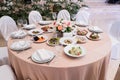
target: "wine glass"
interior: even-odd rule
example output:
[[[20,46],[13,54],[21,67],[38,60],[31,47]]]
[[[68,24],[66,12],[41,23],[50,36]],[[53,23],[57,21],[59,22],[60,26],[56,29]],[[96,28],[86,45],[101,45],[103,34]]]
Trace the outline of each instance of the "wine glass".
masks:
[[[56,12],[54,12],[53,11],[52,16],[54,20],[58,17],[57,16]]]
[[[25,19],[23,19],[23,27],[27,25],[27,20]]]
[[[23,20],[22,19],[18,19],[17,22],[18,28],[21,28],[23,25]]]
[[[75,13],[74,15],[73,13],[71,17],[72,21],[75,21],[76,17]]]

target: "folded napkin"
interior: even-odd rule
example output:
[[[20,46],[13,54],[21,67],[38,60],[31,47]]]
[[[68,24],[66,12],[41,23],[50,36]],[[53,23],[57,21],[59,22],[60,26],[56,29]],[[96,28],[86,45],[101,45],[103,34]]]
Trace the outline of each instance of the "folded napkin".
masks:
[[[47,24],[51,24],[53,22],[51,21],[39,21],[39,24],[43,25]]]
[[[24,50],[30,48],[30,42],[28,41],[17,41],[19,42],[15,42],[9,47],[13,50]]]
[[[24,38],[27,34],[25,31],[21,30],[17,31],[11,33],[11,37],[16,39],[17,38]]]
[[[104,31],[97,26],[93,26],[88,28],[91,32],[95,32],[100,33]]]
[[[37,26],[34,24],[29,24],[31,25],[26,25],[22,28],[27,29],[33,29]]]
[[[42,49],[37,50],[32,56],[31,56],[33,61],[39,63],[43,63],[51,61],[54,57],[55,56],[54,53],[48,50]]]

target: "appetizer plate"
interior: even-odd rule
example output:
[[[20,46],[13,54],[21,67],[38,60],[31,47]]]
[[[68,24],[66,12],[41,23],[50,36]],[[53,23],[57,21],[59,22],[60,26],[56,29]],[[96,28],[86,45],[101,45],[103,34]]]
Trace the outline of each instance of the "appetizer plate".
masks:
[[[87,42],[87,38],[84,36],[75,36],[74,38],[76,42],[76,44],[82,44]]]
[[[28,31],[28,34],[32,36],[38,35],[43,33],[43,30],[39,29],[35,29]]]
[[[59,38],[52,38],[48,40],[47,39],[47,44],[51,46],[59,45]]]
[[[98,34],[99,38],[95,39],[91,38],[90,36],[91,34],[90,33],[85,36],[90,40],[94,41],[98,41],[102,39],[101,38],[100,34]]]
[[[69,56],[71,57],[75,57],[76,58],[85,56],[86,53],[84,48],[82,46],[78,45],[69,45],[64,48],[64,53]],[[71,54],[71,52],[72,52],[72,53]]]
[[[40,29],[43,30],[45,32],[54,32],[55,30],[55,28],[53,27],[48,26],[44,26]]]
[[[48,37],[43,35],[40,35],[36,37],[40,38],[36,41],[33,39],[32,38],[33,42],[37,43],[41,43],[47,41]]]
[[[75,44],[75,42],[73,38],[71,37],[65,37],[61,38],[59,42],[61,43],[59,44],[66,45]]]

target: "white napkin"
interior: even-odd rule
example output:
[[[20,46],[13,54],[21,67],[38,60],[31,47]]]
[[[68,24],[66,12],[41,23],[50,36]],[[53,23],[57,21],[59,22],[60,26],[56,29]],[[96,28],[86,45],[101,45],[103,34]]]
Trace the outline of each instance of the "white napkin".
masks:
[[[29,29],[33,29],[37,26],[34,24],[29,24],[31,25],[26,25],[22,28]]]
[[[24,50],[30,48],[30,42],[28,41],[17,41],[19,42],[15,42],[9,47],[13,50]]]
[[[41,63],[45,63],[51,61],[55,56],[55,54],[51,51],[43,49],[41,49],[37,50],[34,54],[33,53],[31,57],[34,62]]]
[[[43,25],[47,24],[51,24],[53,22],[51,21],[39,21],[39,24]]]
[[[26,36],[27,34],[25,31],[21,30],[17,31],[11,33],[11,37],[16,39],[17,38],[22,38]]]
[[[92,32],[96,32],[100,33],[104,31],[97,26],[91,26],[93,27],[89,27],[89,30]]]
[[[46,61],[50,59],[51,57],[51,56],[48,51],[44,50],[46,49],[40,49],[42,50],[37,50],[36,52],[41,61]]]

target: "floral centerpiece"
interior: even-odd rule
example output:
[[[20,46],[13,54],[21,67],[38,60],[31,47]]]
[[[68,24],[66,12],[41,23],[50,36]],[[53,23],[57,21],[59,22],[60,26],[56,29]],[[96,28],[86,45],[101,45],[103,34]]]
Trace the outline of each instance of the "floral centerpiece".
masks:
[[[56,28],[56,33],[58,37],[63,37],[72,36],[72,30],[74,29],[72,29],[69,21],[60,20],[60,21],[55,22],[54,24]]]

